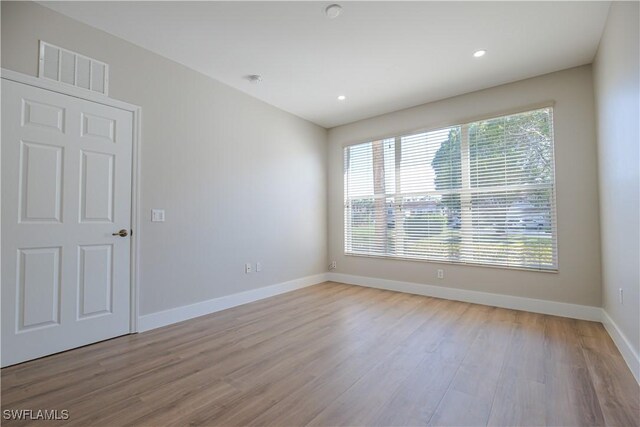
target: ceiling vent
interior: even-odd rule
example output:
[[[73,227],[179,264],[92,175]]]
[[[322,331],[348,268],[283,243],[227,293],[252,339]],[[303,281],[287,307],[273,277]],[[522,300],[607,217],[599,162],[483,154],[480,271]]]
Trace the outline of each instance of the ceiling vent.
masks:
[[[41,41],[40,40],[39,53],[39,67],[38,74],[39,78],[44,78],[107,95],[108,95],[108,76],[109,68],[108,64],[66,49]]]

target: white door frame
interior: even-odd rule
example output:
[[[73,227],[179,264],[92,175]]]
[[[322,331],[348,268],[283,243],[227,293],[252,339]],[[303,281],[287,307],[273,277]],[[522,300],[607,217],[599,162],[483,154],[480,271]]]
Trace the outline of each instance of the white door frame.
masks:
[[[39,78],[2,68],[1,73],[1,78],[70,96],[132,112],[133,113],[132,158],[131,226],[133,231],[131,235],[130,284],[130,333],[138,333],[139,293],[139,269],[140,213],[139,209],[140,201],[140,170],[141,118],[142,110],[140,106],[117,100],[101,94],[50,80]]]

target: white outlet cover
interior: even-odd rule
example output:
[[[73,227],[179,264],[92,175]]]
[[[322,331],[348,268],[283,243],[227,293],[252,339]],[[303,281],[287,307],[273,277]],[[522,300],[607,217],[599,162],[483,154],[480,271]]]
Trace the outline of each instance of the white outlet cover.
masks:
[[[256,272],[261,272],[262,270],[262,264],[261,262],[257,262],[256,265]]]

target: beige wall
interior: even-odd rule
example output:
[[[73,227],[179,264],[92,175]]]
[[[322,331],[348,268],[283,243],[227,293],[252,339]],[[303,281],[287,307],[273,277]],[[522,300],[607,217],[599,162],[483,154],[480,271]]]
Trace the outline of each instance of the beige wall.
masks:
[[[334,128],[329,131],[329,260],[337,260],[337,272],[341,273],[504,294],[594,306],[601,304],[601,284],[596,152],[592,74],[590,65],[576,68],[439,101]],[[369,141],[373,138],[397,135],[404,132],[464,122],[475,117],[493,113],[497,114],[548,101],[555,101],[555,143],[558,220],[559,273],[550,273],[422,262],[364,258],[344,255],[343,244],[343,171],[342,148],[344,144]],[[445,269],[445,280],[436,279],[437,268]]]
[[[598,129],[598,148],[603,277],[603,307],[626,336],[636,353],[640,353],[640,211],[639,207],[640,185],[640,135],[639,131],[640,75],[640,35],[639,26],[640,8],[637,2],[613,2],[594,65],[594,80]],[[618,296],[619,288],[624,290],[624,302],[620,305]]]
[[[262,102],[185,67],[122,40],[63,16],[35,3],[17,3],[2,1],[2,67],[36,76],[39,39],[94,57],[110,64],[110,96],[139,105],[143,108],[141,188],[141,315],[327,271],[326,270],[326,130]],[[150,223],[150,208],[166,208],[166,223]],[[263,263],[264,272],[245,275],[243,264],[248,261]]]

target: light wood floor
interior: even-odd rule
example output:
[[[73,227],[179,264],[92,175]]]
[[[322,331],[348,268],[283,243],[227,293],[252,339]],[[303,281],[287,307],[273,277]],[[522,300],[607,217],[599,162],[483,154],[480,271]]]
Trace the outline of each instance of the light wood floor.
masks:
[[[126,336],[8,368],[2,370],[2,409],[69,409],[71,425],[275,425],[280,426],[395,425],[609,425],[628,426],[640,424],[640,389],[601,324],[339,284],[329,282],[142,334]]]

